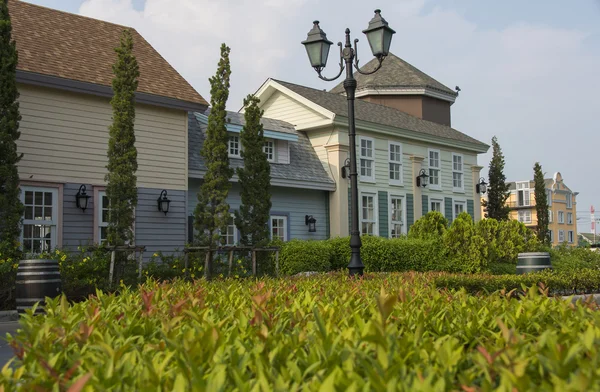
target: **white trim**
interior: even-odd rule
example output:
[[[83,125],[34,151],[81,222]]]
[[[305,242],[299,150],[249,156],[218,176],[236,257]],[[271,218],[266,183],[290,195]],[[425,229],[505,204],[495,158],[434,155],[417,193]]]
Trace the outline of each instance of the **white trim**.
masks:
[[[97,193],[97,198],[94,204],[97,221],[97,237],[95,237],[94,242],[98,244],[102,244],[101,231],[101,227],[108,227],[109,222],[102,222],[103,201],[103,197],[106,197],[106,190],[99,190]]]
[[[531,224],[532,222],[532,210],[526,209],[528,210],[519,210],[517,216],[517,220],[522,223],[527,224]]]
[[[400,234],[407,234],[406,215],[406,197],[404,194],[392,193],[388,193],[388,238],[397,238],[392,236],[392,227],[394,223],[399,221],[392,221],[392,200],[393,198],[397,199],[401,199],[401,206],[402,214],[400,223],[401,225],[401,229]]]
[[[564,241],[565,243],[565,231],[561,229],[559,231],[558,241],[561,245]],[[562,241],[561,239],[562,237]]]
[[[566,223],[569,224],[573,224],[573,213],[571,212],[567,212],[567,216]]]
[[[263,152],[267,157],[267,161],[273,163],[275,162],[275,158],[276,144],[274,140],[272,139],[265,139],[264,141],[263,148]],[[267,148],[267,143],[271,143],[271,158],[269,158],[269,155],[266,150]]]
[[[548,211],[549,220],[548,223],[553,223],[553,211],[554,210],[550,209]]]
[[[456,214],[456,210],[455,206],[458,205],[462,205],[463,207],[461,212],[467,212],[467,200],[462,198],[453,198],[452,201],[452,212],[453,220],[457,219],[458,214]]]
[[[567,208],[571,209],[573,206],[573,193],[570,192],[566,194],[566,204]]]
[[[375,172],[376,168],[375,155],[375,139],[370,137],[359,136],[358,150],[358,166],[359,178],[361,182],[376,183],[376,176]],[[371,176],[367,176],[362,174],[362,162],[363,160],[367,162],[371,162]],[[362,143],[363,141],[371,143],[371,156],[363,155],[362,152]],[[367,169],[365,166],[365,172]]]
[[[388,141],[388,177],[389,185],[399,186],[403,186],[403,171],[404,167],[403,162],[403,147],[402,143],[393,141]],[[390,165],[400,165],[399,172],[399,178],[398,180],[390,178],[391,170]],[[391,150],[392,146],[399,147],[399,152],[400,160],[391,160]],[[396,151],[394,154],[396,155]]]
[[[378,224],[379,226],[378,218],[378,214],[379,210],[378,205],[378,196],[376,191],[359,191],[359,221],[360,227],[359,227],[361,234],[364,234],[362,227],[363,222],[369,223],[373,223],[373,231],[372,236],[379,236]],[[363,196],[373,197],[373,221],[363,220],[362,215],[363,217]]]
[[[464,162],[464,155],[462,154],[452,152],[451,156],[451,160],[452,182],[453,192],[457,192],[464,193],[465,189],[465,185]],[[460,183],[460,187],[456,187],[454,183],[454,174],[459,174]],[[454,163],[455,157],[461,160],[456,164],[460,164],[460,169],[455,169]]]
[[[289,240],[288,225],[288,216],[286,215],[270,215],[269,220],[269,224],[270,238],[273,239],[273,226],[272,224],[274,219],[282,219],[283,221],[283,235],[284,239],[283,240],[284,242]]]
[[[560,224],[564,224],[565,222],[565,216],[564,211],[558,211],[558,223]]]
[[[227,149],[229,158],[241,158],[241,139],[239,134],[228,134],[228,136]],[[234,150],[237,148],[237,154],[231,152],[233,148]],[[235,144],[232,148],[232,141]],[[235,143],[238,143],[236,148]]]
[[[224,243],[226,244],[223,246],[235,246],[237,245],[239,241],[238,234],[238,229],[236,225],[235,224],[235,214],[231,213],[230,216],[232,220],[232,225],[228,224],[227,229],[228,231],[230,226],[233,226],[233,244]],[[228,233],[226,233],[225,237],[227,238],[228,237]]]
[[[554,231],[551,229],[549,229],[549,233],[550,243],[554,243]]]
[[[431,209],[431,203],[434,202],[439,202],[440,204],[440,213],[445,216],[445,202],[443,197],[431,197],[431,195],[428,199],[428,212],[434,211],[435,210]]]
[[[423,95],[428,96],[450,102],[450,103],[454,103],[457,97],[440,91],[429,88],[418,88],[398,87],[396,88],[387,88],[377,89],[367,88],[358,90],[355,95],[357,98],[360,97],[370,95]]]
[[[575,237],[574,235],[574,231],[570,230],[568,231],[567,232],[567,242],[571,244],[572,244],[576,241],[574,241]]]
[[[60,222],[62,218],[59,213],[59,208],[62,202],[59,197],[60,193],[60,187],[54,186],[26,185],[20,184],[20,199],[24,206],[21,228],[19,238],[23,251],[27,254],[34,254],[34,252],[25,252],[25,226],[33,226],[31,235],[28,237],[32,241],[40,241],[40,251],[50,251],[57,247],[62,245],[59,241],[59,232],[61,228]],[[50,226],[50,243],[49,248],[45,248],[43,243],[46,241],[40,232],[40,236],[36,237],[32,234],[36,226]],[[39,206],[42,208],[42,220],[35,219],[36,209],[39,205],[35,202],[35,192],[42,193],[42,202]],[[27,206],[25,204],[26,192],[33,192],[31,208],[31,219],[25,219]],[[52,204],[48,206],[45,205],[45,193],[52,194]],[[46,207],[52,208],[51,220],[46,220],[44,211]]]
[[[552,195],[553,193],[551,189],[546,189],[547,197],[547,203],[548,207],[551,207],[552,205],[553,200],[552,199]]]
[[[311,181],[298,180],[275,178],[271,178],[271,185],[276,186],[294,188],[309,189],[313,190],[336,191],[336,184],[332,183],[328,183]],[[189,177],[193,179],[203,179],[206,172],[198,170],[189,170]],[[230,180],[231,182],[235,183],[239,182],[239,179],[235,173]]]
[[[438,184],[433,184],[430,182],[428,183],[429,189],[438,190],[442,190],[442,168],[441,151],[438,149],[428,148],[427,153],[427,173],[430,177],[428,178],[431,179],[431,170],[438,170]],[[438,157],[437,161],[438,165],[437,167],[430,165],[431,161],[431,152],[437,153]]]

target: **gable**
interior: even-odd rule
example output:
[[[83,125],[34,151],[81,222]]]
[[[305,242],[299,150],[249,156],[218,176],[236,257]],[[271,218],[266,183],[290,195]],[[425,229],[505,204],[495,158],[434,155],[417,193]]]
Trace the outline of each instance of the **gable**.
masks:
[[[261,104],[261,107],[264,111],[264,117],[273,118],[285,121],[296,126],[298,128],[302,128],[303,125],[307,125],[329,119],[327,117],[313,109],[293,99],[279,91],[275,91],[265,102]]]

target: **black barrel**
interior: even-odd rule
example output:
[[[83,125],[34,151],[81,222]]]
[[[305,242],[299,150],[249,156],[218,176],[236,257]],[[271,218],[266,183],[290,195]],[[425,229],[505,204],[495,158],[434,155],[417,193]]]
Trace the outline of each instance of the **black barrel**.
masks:
[[[518,253],[518,258],[517,269],[516,274],[523,274],[533,272],[537,272],[548,269],[552,269],[550,254],[547,252],[531,252],[527,253]]]
[[[21,260],[17,271],[16,286],[16,302],[18,314],[25,313],[25,310],[30,308],[37,302],[41,302],[42,307],[44,305],[45,297],[49,297],[53,298],[61,294],[61,281],[58,261],[47,259],[35,259],[31,260]],[[43,309],[39,308],[35,313],[41,313]]]

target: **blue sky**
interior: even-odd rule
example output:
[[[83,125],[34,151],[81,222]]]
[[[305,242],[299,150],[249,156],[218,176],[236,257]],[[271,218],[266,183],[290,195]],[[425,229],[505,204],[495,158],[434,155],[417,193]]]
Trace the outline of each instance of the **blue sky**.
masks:
[[[229,110],[238,110],[245,95],[254,92],[266,78],[273,77],[328,90],[336,84],[320,82],[309,65],[300,41],[304,39],[313,19],[319,19],[330,40],[336,42],[342,39],[344,28],[348,26],[359,39],[375,8],[382,8],[382,14],[397,32],[392,43],[392,52],[453,89],[457,84],[463,90],[452,108],[452,127],[489,144],[492,136],[498,137],[506,158],[506,174],[509,180],[524,180],[532,177],[532,165],[539,160],[548,176],[559,170],[569,188],[579,192],[578,203],[579,231],[589,231],[589,208],[592,203],[600,211],[600,182],[597,175],[600,164],[600,127],[596,118],[600,107],[600,0],[551,1],[405,0],[380,0],[376,2],[353,0],[194,0],[26,0],[33,3],[135,27],[205,98],[209,99],[208,79],[217,66],[220,42],[226,42],[232,49],[232,85]],[[479,164],[487,168],[490,154],[479,156]],[[370,59],[369,52],[361,51],[362,65]],[[330,68],[335,68],[335,57],[332,51]],[[335,69],[327,69],[324,75],[335,75]]]

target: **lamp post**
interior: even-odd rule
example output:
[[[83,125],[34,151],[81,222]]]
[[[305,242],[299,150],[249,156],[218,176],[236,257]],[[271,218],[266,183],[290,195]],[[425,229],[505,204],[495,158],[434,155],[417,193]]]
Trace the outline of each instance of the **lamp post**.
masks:
[[[378,59],[378,63],[374,70],[369,72],[364,72],[359,69],[357,54],[357,45],[358,39],[354,39],[354,48],[352,48],[349,28],[345,29],[345,44],[343,48],[341,42],[337,43],[340,49],[340,70],[337,76],[330,78],[326,78],[321,74],[326,65],[329,51],[332,42],[328,40],[324,31],[319,28],[319,21],[314,21],[313,27],[309,32],[306,40],[302,42],[306,49],[311,65],[317,73],[320,79],[327,81],[337,80],[345,69],[346,77],[344,81],[344,88],[346,92],[348,107],[348,123],[350,156],[349,175],[351,183],[351,237],[350,241],[351,255],[348,267],[350,275],[362,275],[364,268],[360,254],[361,244],[358,215],[358,196],[356,150],[356,138],[354,104],[357,83],[353,76],[353,67],[361,74],[370,75],[380,69],[383,61],[389,52],[392,36],[395,32],[381,16],[378,8],[367,29],[363,30],[366,35],[373,54]]]

